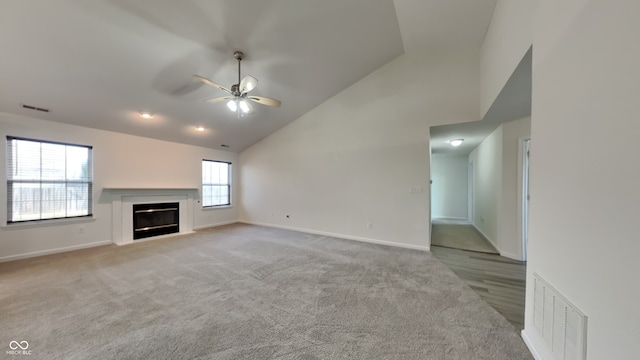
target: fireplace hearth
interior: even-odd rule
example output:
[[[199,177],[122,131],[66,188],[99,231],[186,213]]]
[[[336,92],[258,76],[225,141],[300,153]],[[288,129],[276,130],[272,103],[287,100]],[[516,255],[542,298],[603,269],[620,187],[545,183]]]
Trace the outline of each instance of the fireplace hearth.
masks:
[[[179,209],[179,202],[171,202],[169,203],[159,203],[137,204],[133,204],[133,238],[134,240],[180,232]]]

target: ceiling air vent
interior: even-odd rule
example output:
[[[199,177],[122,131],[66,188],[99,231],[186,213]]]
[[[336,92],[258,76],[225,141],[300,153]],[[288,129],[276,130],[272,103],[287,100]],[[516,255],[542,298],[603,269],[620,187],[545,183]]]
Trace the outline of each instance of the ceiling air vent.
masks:
[[[51,112],[51,110],[49,109],[33,106],[32,105],[22,104],[22,107],[26,109],[34,110],[47,113]]]

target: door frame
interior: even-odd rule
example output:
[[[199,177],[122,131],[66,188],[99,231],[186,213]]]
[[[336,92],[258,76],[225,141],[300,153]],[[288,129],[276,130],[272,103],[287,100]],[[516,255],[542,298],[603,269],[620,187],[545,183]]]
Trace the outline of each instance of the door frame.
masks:
[[[527,253],[529,226],[529,211],[530,185],[529,181],[530,177],[530,151],[531,141],[530,137],[522,137],[518,139],[518,193],[519,195],[517,199],[518,219],[518,230],[520,241],[520,253],[522,262],[527,260]]]
[[[474,218],[474,163],[470,160],[468,163],[467,173],[468,177],[468,210],[467,219],[469,224],[473,224]]]

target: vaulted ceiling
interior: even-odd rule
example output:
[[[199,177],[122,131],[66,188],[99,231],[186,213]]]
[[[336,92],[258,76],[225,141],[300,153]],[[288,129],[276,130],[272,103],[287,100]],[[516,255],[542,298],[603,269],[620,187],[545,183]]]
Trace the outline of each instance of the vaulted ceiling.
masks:
[[[302,115],[401,54],[410,52],[476,50],[480,49],[496,0],[252,0],[192,0],[172,1],[142,0],[3,0],[0,15],[0,111],[95,128],[214,148],[226,144],[231,151],[241,151]],[[225,95],[222,91],[197,81],[190,76],[197,73],[228,87],[237,82],[237,64],[232,53],[237,50],[243,50],[242,75],[251,74],[260,81],[252,93],[282,100],[282,108],[273,108],[256,104],[254,115],[238,118],[222,104],[210,104],[203,100]],[[50,109],[49,114],[23,108],[23,104]],[[139,112],[151,112],[154,118],[142,119]],[[198,125],[206,129],[201,132],[194,130]]]

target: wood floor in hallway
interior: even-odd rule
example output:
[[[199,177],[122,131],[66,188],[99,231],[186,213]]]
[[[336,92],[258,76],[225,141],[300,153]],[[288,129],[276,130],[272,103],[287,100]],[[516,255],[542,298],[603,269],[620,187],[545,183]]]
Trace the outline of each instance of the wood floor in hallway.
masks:
[[[523,330],[524,324],[525,283],[526,277],[526,263],[503,257],[499,255],[487,254],[463,250],[436,246],[431,246],[431,252],[472,288],[484,300],[501,314],[519,330]]]

